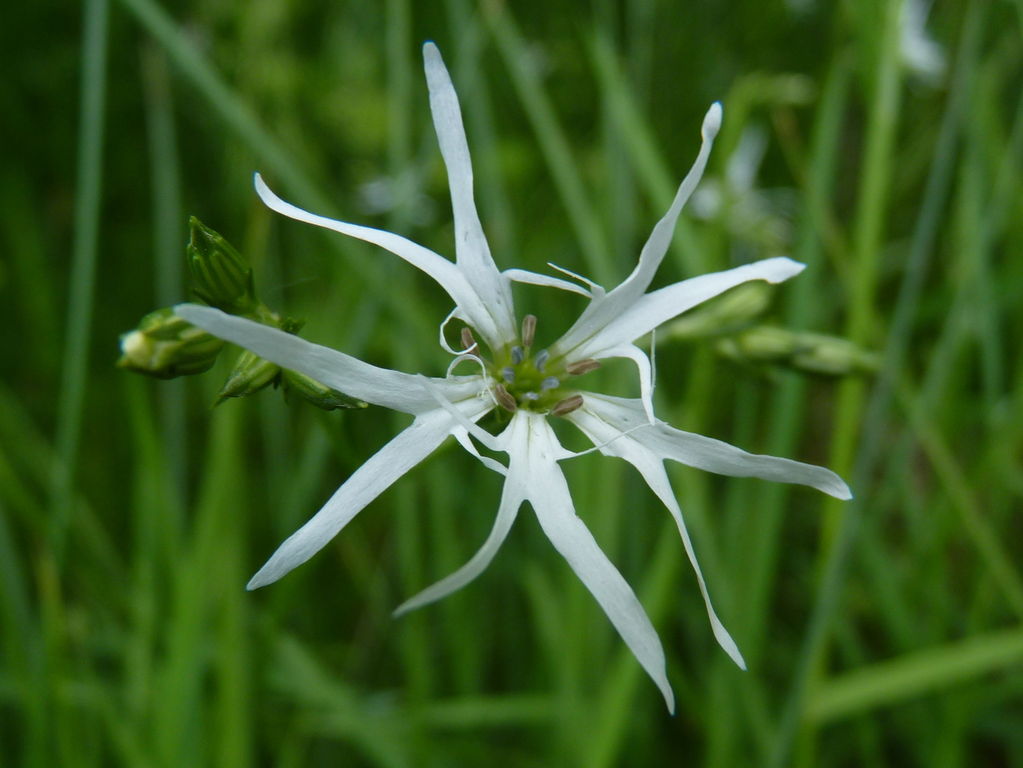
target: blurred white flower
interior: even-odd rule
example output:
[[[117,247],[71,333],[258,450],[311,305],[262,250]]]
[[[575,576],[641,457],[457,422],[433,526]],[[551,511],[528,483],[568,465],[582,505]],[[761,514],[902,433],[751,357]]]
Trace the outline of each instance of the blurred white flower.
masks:
[[[900,28],[900,47],[903,60],[907,67],[924,81],[933,85],[939,83],[946,70],[946,57],[943,49],[927,32],[925,27],[931,4],[922,0],[907,0],[901,9]]]
[[[770,253],[784,253],[789,249],[791,238],[791,220],[795,204],[795,195],[791,189],[759,189],[755,185],[767,147],[767,136],[761,128],[751,125],[744,128],[734,152],[728,160],[723,178],[705,180],[693,196],[691,207],[695,216],[707,220],[721,218],[737,242],[755,251]]]
[[[589,590],[674,711],[674,701],[658,636],[634,593],[577,515],[559,462],[577,455],[561,446],[548,420],[562,416],[582,431],[602,454],[620,457],[634,465],[674,519],[701,589],[716,639],[734,661],[745,668],[738,648],[715,614],[663,462],[671,460],[716,473],[808,485],[840,499],[851,498],[846,484],[830,470],[781,458],[753,455],[720,441],[675,429],[653,416],[651,360],[633,343],[666,321],[735,286],[754,280],[781,282],[799,273],[804,266],[787,258],[772,258],[646,291],[668,248],[677,218],[700,179],[721,120],[721,106],[715,103],[704,118],[702,148],[667,213],[655,226],[630,277],[610,291],[580,277],[576,282],[520,270],[497,270],[475,209],[470,159],[457,97],[437,47],[427,42],[423,51],[433,120],[448,173],[456,237],[454,262],[396,234],[313,215],[278,198],[257,174],[256,189],[263,202],[283,215],[377,244],[429,274],[452,297],[456,307],[441,326],[440,344],[455,356],[445,378],[430,378],[380,368],[273,328],[206,307],[185,304],[175,309],[181,317],[282,367],[298,371],[351,396],[414,416],[412,423],[350,476],[318,513],[281,545],[247,585],[252,589],[272,583],[314,555],[363,508],[451,436],[489,468],[506,477],[492,533],[465,566],[404,603],[395,613],[403,613],[441,598],[467,584],[486,568],[508,533],[523,502],[529,501],[545,534]],[[510,290],[513,280],[587,295],[591,302],[568,332],[548,349],[534,349],[536,318],[530,315],[517,323]],[[612,397],[579,388],[578,380],[610,356],[630,358],[638,367],[641,393],[638,399]],[[495,408],[506,412],[507,426],[495,436],[476,423]],[[463,321],[462,349],[453,350],[442,332],[451,319]],[[506,465],[479,453],[475,442],[509,457]],[[478,370],[471,375],[453,375],[451,370],[464,363]]]

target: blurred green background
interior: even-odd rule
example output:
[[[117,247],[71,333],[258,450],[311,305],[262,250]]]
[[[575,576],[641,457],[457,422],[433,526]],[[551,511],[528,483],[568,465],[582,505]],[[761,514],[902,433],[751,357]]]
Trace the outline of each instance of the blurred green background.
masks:
[[[1021,314],[1022,309],[1023,2],[748,2],[389,2],[84,0],[80,5],[23,4],[4,26],[0,289],[3,314],[0,395],[0,763],[6,766],[598,766],[672,764],[719,766],[1023,765],[1023,598]],[[877,371],[827,377],[760,359],[736,340],[664,334],[658,349],[658,414],[671,423],[758,451],[828,465],[848,479],[857,499],[843,506],[809,490],[671,469],[718,610],[751,666],[741,673],[715,645],[694,579],[671,520],[629,466],[594,454],[565,464],[579,513],[637,591],[662,636],[679,705],[674,718],[604,616],[525,513],[489,571],[459,594],[396,622],[390,610],[467,559],[490,530],[501,479],[448,446],[378,499],[317,557],[272,587],[246,594],[245,580],[405,420],[381,409],[325,413],[270,392],[210,408],[230,361],[199,378],[159,383],[114,368],[118,337],[148,311],[185,299],[184,250],[190,213],[217,229],[252,260],[263,300],[308,322],[302,335],[384,365],[441,376],[447,364],[435,332],[450,306],[435,284],[385,252],[269,214],[251,191],[256,168],[284,196],[313,211],[392,229],[452,257],[451,210],[422,80],[420,44],[437,40],[462,99],[482,218],[498,264],[544,271],[549,260],[611,286],[624,277],[698,150],[700,118],[714,99],[725,103],[725,122],[700,193],[687,210],[659,283],[780,253],[808,263],[807,271],[775,292],[760,325],[831,334],[877,356]],[[541,288],[516,294],[521,307],[539,314],[539,339],[553,342],[582,304]],[[609,367],[607,381],[628,391],[631,371]]]

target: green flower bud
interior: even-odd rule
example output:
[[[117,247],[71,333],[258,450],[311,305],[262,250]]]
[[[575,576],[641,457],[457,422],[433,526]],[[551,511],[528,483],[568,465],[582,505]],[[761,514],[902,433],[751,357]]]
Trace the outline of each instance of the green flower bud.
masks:
[[[216,399],[215,406],[229,398],[249,396],[259,391],[272,383],[277,383],[281,370],[279,366],[264,359],[247,350],[243,350]]]
[[[193,216],[190,220],[190,241],[186,250],[193,291],[198,298],[210,305],[232,314],[251,314],[258,308],[255,296],[252,270],[245,258],[219,234],[206,226]]]
[[[205,372],[212,366],[223,346],[224,342],[176,316],[170,308],[164,308],[144,316],[136,329],[121,336],[120,344],[122,355],[116,364],[120,367],[159,378],[166,379]]]
[[[718,341],[716,348],[721,354],[732,359],[745,362],[781,364],[806,372],[836,376],[870,373],[878,368],[877,354],[862,349],[852,342],[841,338],[820,334],[797,332],[766,326],[758,326]]]
[[[366,408],[367,404],[328,387],[305,375],[292,370],[284,369],[282,375],[286,396],[294,394],[322,409],[329,411],[337,409]]]

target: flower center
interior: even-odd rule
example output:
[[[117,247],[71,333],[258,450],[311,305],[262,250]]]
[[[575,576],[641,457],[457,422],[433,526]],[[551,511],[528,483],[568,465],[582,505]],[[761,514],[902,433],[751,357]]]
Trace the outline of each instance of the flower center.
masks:
[[[486,368],[495,397],[502,408],[511,413],[521,408],[531,411],[558,416],[566,415],[582,405],[582,398],[568,382],[573,378],[599,368],[601,363],[590,359],[571,362],[564,359],[552,361],[547,349],[534,349],[535,332],[537,321],[535,315],[528,315],[523,319],[520,343],[499,351],[494,362],[481,357]],[[463,332],[463,342],[468,349],[473,344],[471,332],[466,328]]]

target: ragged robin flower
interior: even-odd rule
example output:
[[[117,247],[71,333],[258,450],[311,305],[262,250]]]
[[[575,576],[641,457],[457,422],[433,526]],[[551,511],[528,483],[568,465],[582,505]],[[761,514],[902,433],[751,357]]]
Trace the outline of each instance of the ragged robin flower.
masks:
[[[440,344],[453,358],[445,377],[433,378],[381,368],[273,328],[208,307],[181,305],[175,311],[188,321],[259,356],[361,400],[412,415],[413,422],[355,471],[307,523],[287,539],[248,583],[250,590],[270,584],[313,556],[373,500],[452,436],[484,465],[506,477],[496,519],[488,538],[466,565],[399,606],[397,615],[437,600],[466,585],[486,568],[509,532],[523,502],[529,502],[546,536],[590,591],[673,711],[674,703],[661,642],[635,594],[577,516],[560,462],[578,455],[562,447],[550,423],[556,417],[574,424],[604,455],[621,457],[634,466],[673,517],[696,574],[716,640],[737,665],[746,668],[740,652],[714,611],[664,465],[666,459],[720,474],[803,484],[840,499],[851,498],[846,484],[830,470],[786,459],[750,454],[726,443],[673,428],[655,417],[651,400],[654,384],[649,357],[634,343],[665,322],[734,286],[756,280],[778,283],[798,274],[804,266],[785,257],[771,258],[647,291],[667,250],[677,218],[702,175],[723,114],[719,104],[712,105],[703,122],[701,150],[665,216],[655,226],[631,275],[611,291],[579,277],[575,281],[514,269],[500,272],[492,257],[475,208],[470,158],[455,90],[436,45],[425,44],[424,59],[433,120],[448,175],[454,218],[456,259],[452,261],[397,234],[322,217],[297,208],[277,197],[257,174],[255,189],[265,204],[280,214],[378,245],[428,274],[449,294],[456,307],[441,326]],[[537,319],[529,315],[517,321],[510,290],[514,281],[585,294],[590,303],[559,341],[543,350],[535,347]],[[607,358],[630,358],[638,370],[641,397],[632,400],[583,389],[584,376]],[[498,435],[480,428],[479,419],[496,409],[505,412],[506,425]],[[458,349],[445,338],[445,326],[454,319],[464,324]],[[480,453],[476,443],[507,457],[507,465]],[[455,376],[455,367],[473,372]]]

